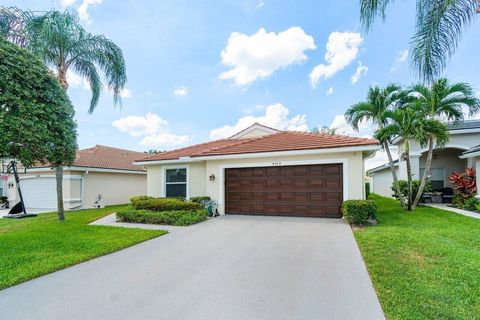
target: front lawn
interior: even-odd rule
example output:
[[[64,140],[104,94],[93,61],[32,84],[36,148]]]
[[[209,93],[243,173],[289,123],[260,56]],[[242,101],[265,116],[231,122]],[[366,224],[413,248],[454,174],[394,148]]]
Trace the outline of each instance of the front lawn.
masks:
[[[90,226],[88,223],[126,207],[124,206],[113,206],[102,209],[96,209],[82,210],[66,213],[66,222],[56,222],[56,213],[41,214],[37,217],[17,220],[9,219],[0,219],[0,289],[8,287],[31,279],[100,256],[107,254],[167,233],[161,230],[148,230],[100,226]]]
[[[480,220],[474,219],[431,207],[420,207],[414,212],[406,212],[401,209],[396,201],[375,195],[370,195],[378,204],[377,219],[380,225],[354,230],[355,235],[385,313],[388,319],[480,319]]]

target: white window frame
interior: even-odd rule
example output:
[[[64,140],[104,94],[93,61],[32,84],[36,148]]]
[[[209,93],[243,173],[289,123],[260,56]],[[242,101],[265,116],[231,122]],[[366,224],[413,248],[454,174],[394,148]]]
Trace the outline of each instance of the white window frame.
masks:
[[[161,176],[163,186],[162,191],[162,197],[166,197],[166,190],[167,186],[166,175],[166,171],[168,170],[185,169],[186,171],[186,183],[185,181],[186,187],[186,200],[190,199],[189,184],[189,166],[187,165],[174,165],[170,166],[163,166],[162,169],[162,178]],[[167,183],[170,184],[182,184],[185,182],[179,182],[177,183]]]

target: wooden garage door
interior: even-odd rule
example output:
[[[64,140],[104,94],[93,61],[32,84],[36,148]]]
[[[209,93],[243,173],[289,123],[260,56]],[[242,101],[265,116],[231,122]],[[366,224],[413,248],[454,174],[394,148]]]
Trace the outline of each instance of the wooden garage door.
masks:
[[[225,176],[226,214],[277,215],[323,217],[341,217],[341,206],[343,198],[343,169],[342,164],[327,164],[321,165],[287,166],[226,169]]]

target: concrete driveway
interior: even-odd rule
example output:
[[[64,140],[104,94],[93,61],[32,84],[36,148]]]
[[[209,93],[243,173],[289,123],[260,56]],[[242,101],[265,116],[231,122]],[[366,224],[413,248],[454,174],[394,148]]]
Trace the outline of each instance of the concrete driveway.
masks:
[[[0,291],[0,312],[2,320],[43,319],[129,319],[249,319],[384,319],[382,311],[349,226],[339,219],[328,219],[277,217],[223,216],[103,257]]]

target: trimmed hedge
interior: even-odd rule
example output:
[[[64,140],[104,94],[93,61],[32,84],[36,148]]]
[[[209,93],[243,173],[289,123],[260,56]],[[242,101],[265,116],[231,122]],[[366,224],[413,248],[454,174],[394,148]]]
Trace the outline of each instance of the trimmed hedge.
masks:
[[[196,197],[192,197],[189,199],[191,202],[200,203],[202,201],[209,201],[212,199],[208,196],[198,196]]]
[[[372,200],[347,200],[343,202],[342,209],[344,218],[351,224],[361,225],[366,223],[368,219],[376,219],[376,212],[377,208],[376,203]]]
[[[180,211],[184,210],[191,211],[200,210],[201,206],[197,203],[189,201],[185,201],[175,198],[164,198],[142,197],[135,197],[131,199],[131,203],[133,208],[138,210],[161,211]]]
[[[208,212],[205,210],[198,210],[194,211],[188,210],[162,211],[138,210],[130,207],[116,213],[117,219],[122,222],[124,222],[154,224],[158,224],[180,226],[186,226],[201,222],[207,218]]]

